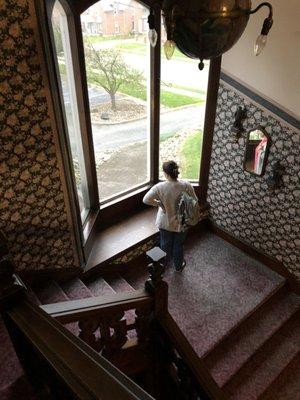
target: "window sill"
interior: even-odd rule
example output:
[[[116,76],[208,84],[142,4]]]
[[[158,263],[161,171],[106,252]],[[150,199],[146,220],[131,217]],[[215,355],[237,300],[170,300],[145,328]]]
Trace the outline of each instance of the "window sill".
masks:
[[[96,234],[93,247],[91,253],[84,271],[87,272],[92,270],[90,269],[99,269],[136,247],[143,244],[158,234],[158,230],[155,224],[155,218],[157,210],[158,209],[150,207],[134,213],[134,215],[127,217],[115,224],[102,230]]]

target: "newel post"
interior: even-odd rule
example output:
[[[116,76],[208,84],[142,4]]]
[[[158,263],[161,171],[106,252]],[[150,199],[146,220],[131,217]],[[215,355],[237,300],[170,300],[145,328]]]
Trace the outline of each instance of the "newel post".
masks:
[[[145,284],[145,288],[148,293],[154,297],[154,306],[155,316],[163,316],[167,313],[168,309],[168,284],[162,279],[165,271],[165,267],[163,266],[162,261],[167,254],[158,247],[154,247],[154,248],[147,252],[146,254],[150,261],[148,268],[149,273],[150,277]]]
[[[20,298],[24,293],[24,287],[21,282],[15,274],[14,276],[14,267],[8,256],[9,253],[7,245],[7,241],[5,237],[0,230],[0,310],[3,310],[9,307],[15,300]]]

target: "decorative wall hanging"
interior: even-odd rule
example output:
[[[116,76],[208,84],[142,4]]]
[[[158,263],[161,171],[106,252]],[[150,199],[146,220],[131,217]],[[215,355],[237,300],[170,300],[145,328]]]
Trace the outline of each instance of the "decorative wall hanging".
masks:
[[[262,30],[255,45],[255,54],[258,55],[262,50],[266,44],[267,36],[273,24],[273,12],[271,4],[267,2],[263,2],[253,10],[251,10],[251,0],[216,0],[212,1],[208,0],[164,0],[162,7],[167,34],[167,40],[164,45],[166,56],[169,60],[172,56],[176,45],[180,51],[190,58],[200,58],[199,68],[201,71],[204,67],[203,60],[216,58],[226,52],[238,41],[245,29],[251,14],[255,13],[264,6],[269,9],[269,14],[264,22]]]
[[[234,135],[237,142],[238,140],[243,132],[244,132],[243,122],[247,117],[247,111],[246,107],[242,108],[243,107],[238,107],[238,109],[235,114],[235,120],[232,128],[232,132]]]
[[[285,168],[281,165],[279,161],[276,161],[273,166],[272,169],[272,175],[267,179],[267,183],[269,190],[274,191],[274,190],[279,188],[282,184],[282,177],[285,170]]]

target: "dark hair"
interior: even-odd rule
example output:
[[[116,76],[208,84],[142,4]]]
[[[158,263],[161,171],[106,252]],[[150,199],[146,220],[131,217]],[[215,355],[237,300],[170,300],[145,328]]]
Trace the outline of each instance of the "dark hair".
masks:
[[[178,170],[179,168],[176,162],[171,160],[163,163],[162,167],[163,171],[173,179],[177,179],[178,178],[179,172]]]

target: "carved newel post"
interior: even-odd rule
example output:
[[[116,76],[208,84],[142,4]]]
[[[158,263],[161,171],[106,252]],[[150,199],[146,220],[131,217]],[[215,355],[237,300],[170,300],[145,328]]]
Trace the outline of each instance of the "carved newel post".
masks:
[[[7,241],[4,235],[0,231],[0,310],[7,308],[11,304],[24,292],[24,287],[18,279],[16,275],[14,275],[14,267],[12,263],[8,258],[9,250],[8,252]]]
[[[165,271],[165,268],[161,261],[166,257],[166,253],[158,247],[154,247],[154,248],[147,252],[146,254],[148,258],[151,262],[148,266],[149,275],[150,275],[149,279],[146,281],[145,286],[146,291],[154,297],[154,301],[155,305],[154,307],[155,311],[155,315],[162,317],[167,313],[168,307],[168,286],[166,282],[162,278]]]

